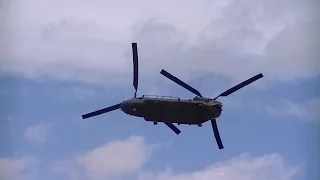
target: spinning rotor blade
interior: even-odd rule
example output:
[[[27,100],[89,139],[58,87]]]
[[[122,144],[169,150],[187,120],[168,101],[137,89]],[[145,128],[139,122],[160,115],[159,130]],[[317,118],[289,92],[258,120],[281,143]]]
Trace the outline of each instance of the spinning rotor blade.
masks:
[[[261,73],[257,75],[237,85],[233,87],[222,93],[218,96],[215,99],[221,96],[227,96],[244,87],[257,80],[263,77],[263,74]]]
[[[138,58],[137,43],[132,43],[132,47],[133,59],[133,85],[135,89],[135,93],[134,97],[136,97],[136,95],[138,87]]]
[[[105,113],[116,110],[120,108],[121,104],[120,103],[115,105],[102,109],[89,113],[82,115],[83,120],[84,119],[99,115]]]
[[[175,126],[171,123],[164,122],[166,125],[178,135],[181,131]]]
[[[162,69],[160,73],[171,80],[183,87],[193,93],[201,97],[202,97],[202,96],[199,91],[198,91],[192,87],[187,84],[176,77],[172,75],[166,71]]]
[[[212,119],[211,122],[215,138],[217,142],[219,149],[223,149],[224,147],[221,140],[217,125],[216,120],[217,119]]]

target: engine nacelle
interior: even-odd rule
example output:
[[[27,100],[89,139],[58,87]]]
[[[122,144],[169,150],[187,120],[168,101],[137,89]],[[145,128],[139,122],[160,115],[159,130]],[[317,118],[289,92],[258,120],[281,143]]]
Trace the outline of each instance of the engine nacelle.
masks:
[[[219,105],[221,107],[223,106],[222,103],[216,100],[209,98],[196,96],[196,97],[193,98],[194,101],[198,101],[203,103],[206,104],[210,105],[211,106]]]

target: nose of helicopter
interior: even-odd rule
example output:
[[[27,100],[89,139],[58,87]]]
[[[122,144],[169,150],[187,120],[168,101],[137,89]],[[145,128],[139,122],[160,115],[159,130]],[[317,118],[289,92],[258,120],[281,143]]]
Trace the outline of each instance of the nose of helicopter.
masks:
[[[132,108],[131,107],[129,102],[127,101],[125,101],[121,103],[121,107],[120,105],[122,111],[127,114],[132,114],[130,113]]]
[[[141,110],[143,102],[142,102],[137,99],[132,99],[124,101],[123,101],[120,106],[122,111],[128,114],[133,115],[137,114],[139,109]]]
[[[130,109],[130,103],[128,101],[124,101],[120,104],[122,105],[120,106],[122,111],[126,111],[126,110]]]

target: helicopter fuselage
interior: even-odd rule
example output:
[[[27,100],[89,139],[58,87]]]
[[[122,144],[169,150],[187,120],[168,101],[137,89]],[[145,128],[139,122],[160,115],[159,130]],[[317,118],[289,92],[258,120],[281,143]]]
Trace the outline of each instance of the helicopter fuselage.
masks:
[[[121,110],[127,114],[132,116],[143,117],[146,121],[159,122],[164,122],[182,124],[196,125],[200,125],[205,122],[209,120],[214,119],[220,116],[222,109],[222,105],[219,101],[213,100],[208,100],[196,98],[192,99],[183,99],[165,96],[144,96],[140,97],[134,98],[128,100],[121,103]]]

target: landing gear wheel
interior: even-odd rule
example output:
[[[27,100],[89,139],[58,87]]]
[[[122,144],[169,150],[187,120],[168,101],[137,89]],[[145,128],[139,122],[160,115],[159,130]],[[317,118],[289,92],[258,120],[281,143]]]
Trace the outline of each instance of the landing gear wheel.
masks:
[[[198,124],[199,127],[202,127],[202,124]]]
[[[159,124],[157,122],[153,122],[155,126],[156,125]]]

